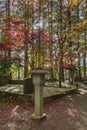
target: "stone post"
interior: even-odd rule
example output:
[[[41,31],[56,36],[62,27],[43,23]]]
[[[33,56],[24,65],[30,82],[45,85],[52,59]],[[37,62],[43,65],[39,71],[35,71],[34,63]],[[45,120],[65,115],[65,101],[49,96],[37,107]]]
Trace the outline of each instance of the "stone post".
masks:
[[[36,111],[32,114],[31,118],[34,119],[42,119],[43,118],[47,116],[45,115],[47,114],[43,113],[43,88],[45,77],[45,73],[46,75],[47,71],[41,70],[35,70],[31,72],[33,80],[34,88],[35,86],[34,97],[34,111]]]

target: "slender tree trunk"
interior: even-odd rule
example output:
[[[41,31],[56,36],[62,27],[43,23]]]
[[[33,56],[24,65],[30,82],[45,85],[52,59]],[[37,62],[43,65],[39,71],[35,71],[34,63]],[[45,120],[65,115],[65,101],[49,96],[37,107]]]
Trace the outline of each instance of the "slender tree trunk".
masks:
[[[59,18],[60,30],[60,34],[59,47],[60,58],[59,65],[59,87],[63,86],[61,84],[62,81],[64,81],[64,74],[63,61],[63,47],[64,45],[62,37],[62,18],[63,20],[62,13],[63,5],[62,4],[62,0],[60,0],[60,8],[59,12],[60,14]]]
[[[10,0],[6,0],[6,16],[7,20],[6,24],[6,28],[10,31]],[[7,49],[9,60],[9,62],[7,62],[7,68],[8,70],[11,66],[11,49],[8,51]],[[10,45],[11,47],[11,42]],[[10,39],[10,35],[9,38]],[[8,41],[10,42],[10,40]]]
[[[18,71],[18,80],[20,80],[20,64],[19,62]]]
[[[81,58],[80,57],[80,53],[78,53],[78,80],[81,81],[82,77],[80,64]],[[79,47],[79,42],[78,45]]]
[[[51,46],[50,55],[51,67],[52,65],[51,70],[51,79],[53,82],[54,77],[53,66],[53,59],[52,52],[53,50],[52,45],[53,47],[52,42],[53,30],[53,7],[52,9],[53,4],[53,0],[51,0],[51,5],[50,3],[51,8],[50,6],[51,14],[51,18],[50,29],[51,41]]]
[[[28,76],[28,72],[29,74],[28,69],[28,32],[24,34],[27,35],[24,37],[26,37],[24,41],[24,45],[26,46],[26,49],[24,53],[24,60],[25,64],[24,65],[24,78],[27,78]],[[28,19],[26,19],[25,24],[26,31],[27,31],[28,21]],[[29,3],[26,3],[25,5],[25,15],[27,12],[27,6],[26,4],[27,4]]]
[[[78,51],[78,80],[81,81],[82,77],[81,70],[81,68],[80,65],[81,67],[80,62],[81,62],[80,53]],[[77,20],[79,23],[79,6],[77,6]],[[78,35],[77,40],[78,44],[77,42],[78,50],[80,48],[79,37]]]
[[[86,53],[83,53],[83,70],[84,80],[86,80]]]

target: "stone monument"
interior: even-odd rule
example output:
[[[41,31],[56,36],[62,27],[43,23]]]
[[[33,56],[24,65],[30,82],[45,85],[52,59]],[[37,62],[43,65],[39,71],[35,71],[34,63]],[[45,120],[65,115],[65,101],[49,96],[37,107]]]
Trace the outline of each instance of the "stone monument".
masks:
[[[33,82],[35,88],[34,93],[34,107],[35,111],[32,115],[31,118],[34,119],[41,119],[47,116],[45,115],[47,114],[43,113],[43,89],[45,78],[45,74],[49,72],[48,71],[42,70],[34,70],[30,73],[32,74]]]

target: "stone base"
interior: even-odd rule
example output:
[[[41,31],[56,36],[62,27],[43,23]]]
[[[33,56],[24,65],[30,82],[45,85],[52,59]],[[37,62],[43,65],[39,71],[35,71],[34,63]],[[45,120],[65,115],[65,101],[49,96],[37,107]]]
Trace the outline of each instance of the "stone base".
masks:
[[[39,116],[34,113],[31,115],[31,119],[37,120],[36,119],[40,120],[41,119],[46,118],[46,114],[44,113],[40,116]]]

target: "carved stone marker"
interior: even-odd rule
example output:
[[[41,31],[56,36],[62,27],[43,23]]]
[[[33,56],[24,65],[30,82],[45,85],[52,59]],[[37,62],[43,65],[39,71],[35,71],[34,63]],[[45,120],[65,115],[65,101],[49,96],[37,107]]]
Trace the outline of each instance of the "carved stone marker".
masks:
[[[43,113],[43,87],[45,79],[45,74],[49,72],[42,70],[35,70],[31,72],[33,80],[33,83],[35,87],[34,96],[34,105],[35,109],[34,107],[35,111],[32,115],[31,118],[34,119],[41,119],[47,116],[45,115],[47,114]]]
[[[33,83],[32,78],[27,78],[24,80],[24,84],[23,89],[24,94],[32,94],[34,89],[34,87]]]

